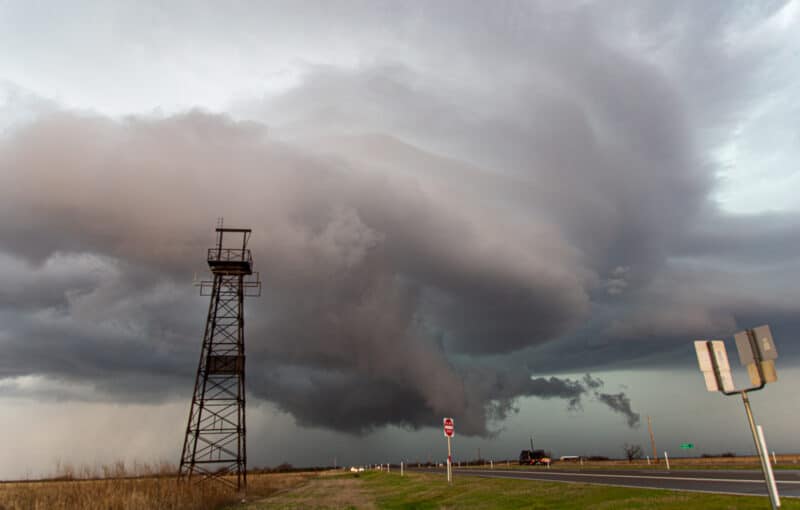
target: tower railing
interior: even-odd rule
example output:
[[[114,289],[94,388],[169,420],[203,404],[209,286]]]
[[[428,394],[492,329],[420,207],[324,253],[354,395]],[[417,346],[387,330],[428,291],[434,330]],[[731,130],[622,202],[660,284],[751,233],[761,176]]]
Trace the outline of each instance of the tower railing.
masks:
[[[211,264],[222,262],[230,262],[245,263],[249,266],[252,266],[252,257],[250,249],[230,248],[209,248],[208,251],[207,261]]]

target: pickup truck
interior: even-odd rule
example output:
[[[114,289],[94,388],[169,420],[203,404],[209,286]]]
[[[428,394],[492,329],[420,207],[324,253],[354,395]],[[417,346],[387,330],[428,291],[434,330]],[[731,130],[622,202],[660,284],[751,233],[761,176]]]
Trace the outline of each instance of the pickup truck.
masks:
[[[519,465],[550,465],[551,459],[549,455],[543,450],[522,450],[519,456]]]

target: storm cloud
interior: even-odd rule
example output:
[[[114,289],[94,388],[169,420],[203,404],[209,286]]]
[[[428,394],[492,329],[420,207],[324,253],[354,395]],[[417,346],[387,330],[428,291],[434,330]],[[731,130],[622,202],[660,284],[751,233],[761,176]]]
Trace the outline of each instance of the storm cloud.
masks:
[[[775,25],[781,6],[753,14],[749,42],[733,48],[722,45],[727,33],[745,30],[725,4],[711,3],[699,10],[683,4],[629,6],[624,18],[593,4],[562,9],[531,3],[509,3],[498,9],[445,9],[444,4],[352,9],[359,14],[348,22],[397,20],[385,34],[366,30],[356,38],[380,40],[393,52],[371,54],[355,64],[302,61],[295,80],[275,92],[232,98],[225,114],[201,110],[116,116],[77,110],[12,90],[5,109],[19,96],[36,111],[20,116],[0,136],[0,340],[0,379],[36,376],[88,384],[102,397],[151,402],[185,393],[193,375],[206,307],[190,286],[192,274],[201,271],[218,216],[228,225],[253,228],[251,247],[264,284],[264,296],[247,302],[248,387],[255,396],[271,401],[302,424],[359,434],[391,424],[412,428],[435,425],[443,414],[455,416],[464,434],[490,436],[524,396],[564,400],[566,409],[579,409],[583,400],[596,399],[635,428],[640,420],[625,392],[606,391],[601,378],[552,375],[663,361],[695,337],[730,333],[755,316],[777,319],[776,335],[793,327],[798,293],[781,275],[798,267],[799,223],[796,213],[731,215],[714,201],[719,169],[709,153],[725,139],[724,133],[749,109],[780,36],[761,37],[754,27]],[[722,81],[731,85],[711,92],[709,86]],[[289,26],[304,14],[290,11]],[[768,256],[756,246],[769,242]]]
[[[4,236],[22,241],[6,246],[9,267],[22,290],[9,286],[5,300],[22,312],[5,346],[10,355],[2,370],[6,375],[49,374],[59,377],[99,378],[137,370],[188,375],[187,337],[186,306],[187,292],[175,290],[197,264],[209,228],[196,222],[229,182],[245,182],[252,195],[225,206],[227,217],[253,218],[253,246],[267,286],[264,299],[251,303],[250,381],[260,381],[259,358],[280,366],[297,366],[311,388],[324,381],[324,397],[333,403],[365,381],[399,391],[365,393],[355,400],[361,408],[381,409],[370,395],[418,402],[431,415],[453,410],[483,418],[491,393],[475,402],[459,368],[449,360],[449,354],[504,353],[554,338],[587,309],[587,297],[570,266],[576,264],[569,248],[554,231],[528,232],[529,238],[508,239],[498,218],[481,217],[480,208],[449,198],[439,183],[423,191],[408,177],[371,175],[366,169],[306,156],[293,147],[268,140],[260,126],[233,122],[222,116],[192,113],[174,119],[117,121],[60,114],[18,131],[3,144],[2,161],[15,185],[5,197],[10,221],[4,224]],[[272,399],[298,399],[284,384],[274,391],[258,391]],[[546,241],[551,248],[535,255],[525,242]],[[485,420],[477,419],[464,431],[485,432]],[[63,182],[46,193],[37,182]],[[271,378],[281,370],[264,370],[267,389]],[[413,426],[424,422],[411,413],[408,420]],[[378,412],[386,424],[395,417]],[[234,150],[236,162],[224,153]]]

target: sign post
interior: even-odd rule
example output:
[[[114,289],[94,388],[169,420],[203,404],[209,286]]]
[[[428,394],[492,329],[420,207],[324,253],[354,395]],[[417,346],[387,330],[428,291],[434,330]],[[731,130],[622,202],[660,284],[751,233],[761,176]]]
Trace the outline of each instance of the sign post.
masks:
[[[447,479],[448,483],[452,483],[452,468],[451,445],[451,439],[454,435],[454,422],[452,418],[446,417],[443,420],[443,430],[444,434],[447,439],[447,446],[448,450],[447,461]]]
[[[767,453],[767,446],[764,437],[762,426],[758,424],[757,429],[757,433],[762,450],[766,453],[762,459],[764,471],[767,475],[767,483],[771,488],[771,492],[774,493],[777,506],[780,507],[780,501],[772,467],[769,462],[769,458]]]
[[[763,432],[759,435],[761,427],[756,425],[747,392],[760,390],[769,382],[775,382],[777,378],[774,362],[778,355],[769,327],[764,325],[739,332],[734,335],[741,364],[747,367],[749,377],[753,386],[739,390],[734,387],[724,342],[720,340],[712,341],[701,340],[694,343],[700,369],[704,376],[708,391],[719,391],[727,396],[740,394],[745,408],[746,415],[752,434],[757,453],[760,458],[765,481],[773,510],[781,508],[780,499],[770,466],[767,450],[763,438]]]

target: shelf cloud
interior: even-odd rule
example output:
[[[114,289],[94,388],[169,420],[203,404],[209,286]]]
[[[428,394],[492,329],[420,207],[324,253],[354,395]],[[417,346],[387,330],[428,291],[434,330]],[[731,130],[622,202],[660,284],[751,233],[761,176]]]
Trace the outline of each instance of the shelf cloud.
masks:
[[[626,5],[626,18],[592,2],[567,8],[512,2],[499,9],[438,3],[362,9],[347,23],[393,27],[385,32],[366,29],[355,36],[386,50],[349,62],[301,60],[289,81],[273,91],[232,96],[223,112],[194,107],[119,116],[42,99],[8,79],[2,112],[15,119],[0,130],[0,379],[39,377],[77,382],[94,398],[154,402],[185,394],[193,376],[206,308],[190,287],[193,272],[202,272],[218,216],[229,226],[253,228],[251,247],[265,292],[246,304],[248,387],[255,396],[273,402],[300,424],[361,434],[389,424],[419,429],[452,414],[466,435],[492,436],[524,396],[562,400],[570,410],[593,398],[634,428],[641,421],[627,393],[604,387],[601,370],[687,360],[689,342],[771,320],[777,336],[797,330],[797,289],[785,275],[800,269],[800,216],[790,211],[732,214],[717,202],[720,162],[710,156],[728,141],[726,134],[753,109],[773,62],[771,54],[794,36],[780,24],[787,14],[780,6],[739,19],[725,2]],[[301,6],[285,15],[290,26],[303,16]],[[743,34],[737,45],[724,45],[730,33]]]

